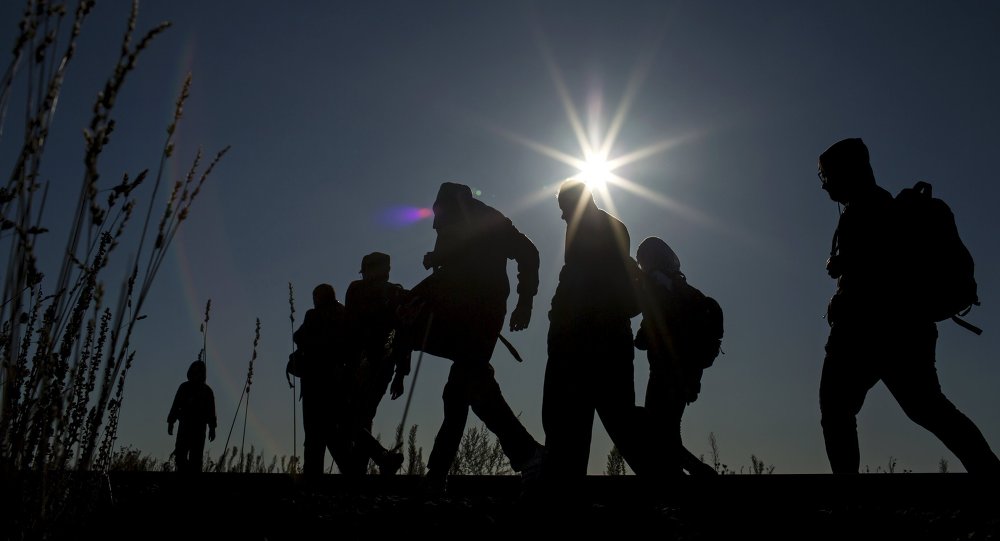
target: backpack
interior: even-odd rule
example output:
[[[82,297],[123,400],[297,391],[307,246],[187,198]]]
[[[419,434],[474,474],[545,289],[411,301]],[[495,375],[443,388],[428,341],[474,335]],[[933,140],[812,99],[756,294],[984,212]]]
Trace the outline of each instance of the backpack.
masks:
[[[952,211],[945,202],[933,196],[931,184],[921,181],[910,188],[903,189],[894,199],[901,239],[899,246],[903,269],[915,282],[906,286],[912,291],[916,291],[920,294],[911,298],[915,301],[913,308],[926,319],[938,322],[949,318],[965,328],[979,335],[983,330],[959,318],[969,312],[973,305],[979,305],[977,286],[974,275],[974,261],[969,251],[960,238]]]
[[[711,366],[720,353],[724,353],[721,349],[721,342],[724,332],[723,312],[721,306],[713,297],[706,295],[696,288],[685,281],[683,286],[688,290],[686,295],[688,299],[685,309],[685,317],[690,320],[691,346],[692,360],[703,369]]]

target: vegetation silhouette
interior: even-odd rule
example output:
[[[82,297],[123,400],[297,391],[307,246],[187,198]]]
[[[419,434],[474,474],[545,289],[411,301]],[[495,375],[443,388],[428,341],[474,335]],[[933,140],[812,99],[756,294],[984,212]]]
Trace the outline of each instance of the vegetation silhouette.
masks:
[[[102,180],[104,151],[114,138],[117,105],[142,56],[171,24],[163,22],[138,35],[138,2],[123,20],[124,33],[114,69],[94,99],[92,115],[83,132],[85,149],[79,184],[75,187],[48,178],[42,165],[72,159],[49,154],[47,142],[71,67],[86,41],[81,36],[94,2],[81,0],[72,11],[62,4],[25,2],[10,64],[0,79],[0,126],[6,143],[19,147],[6,184],[0,190],[1,240],[7,244],[0,324],[0,357],[2,361],[2,386],[0,390],[0,474],[32,476],[5,483],[5,490],[18,496],[5,502],[6,529],[28,538],[56,536],[96,504],[95,494],[108,484],[90,473],[68,476],[67,472],[107,472],[114,455],[126,379],[137,353],[131,342],[135,330],[147,316],[146,302],[170,247],[204,185],[229,147],[223,149],[205,166],[199,151],[183,177],[172,179],[167,164],[174,158],[176,133],[192,83],[189,75],[181,86],[156,169],[110,174],[121,182],[110,185]],[[48,193],[78,193],[75,211],[62,218],[69,227],[64,248],[53,248],[50,216],[44,215]],[[23,99],[23,129],[5,130],[7,104]],[[53,269],[42,268],[43,254],[56,250],[63,256]],[[167,201],[156,201],[161,183],[173,184]],[[123,244],[131,259],[127,263],[116,261]],[[135,218],[142,224],[136,232]]]

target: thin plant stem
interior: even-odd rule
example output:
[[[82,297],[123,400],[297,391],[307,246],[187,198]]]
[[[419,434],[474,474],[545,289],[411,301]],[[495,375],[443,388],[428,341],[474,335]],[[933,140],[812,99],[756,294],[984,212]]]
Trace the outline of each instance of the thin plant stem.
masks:
[[[297,408],[295,376],[290,379],[290,383],[292,394],[293,432],[293,451],[292,458],[297,457]],[[295,348],[294,338],[295,324],[295,316],[294,293],[292,284],[290,281],[288,284],[289,293],[290,319],[292,347],[293,353]]]

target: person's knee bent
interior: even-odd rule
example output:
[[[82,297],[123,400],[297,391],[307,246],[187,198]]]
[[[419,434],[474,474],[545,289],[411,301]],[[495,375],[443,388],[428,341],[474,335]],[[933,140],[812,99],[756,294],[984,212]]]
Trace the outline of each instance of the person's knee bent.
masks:
[[[916,400],[900,404],[909,419],[921,426],[932,430],[942,425],[955,424],[955,417],[964,417],[953,404],[943,395],[939,394],[925,397],[921,400]]]

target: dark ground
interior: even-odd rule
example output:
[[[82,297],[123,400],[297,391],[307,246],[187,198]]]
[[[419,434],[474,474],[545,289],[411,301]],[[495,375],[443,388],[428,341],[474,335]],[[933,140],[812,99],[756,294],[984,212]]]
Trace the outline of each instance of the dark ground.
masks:
[[[965,474],[869,474],[846,477],[827,475],[729,475],[712,478],[684,478],[665,486],[651,486],[639,478],[594,476],[572,491],[522,495],[519,477],[452,477],[446,496],[428,497],[423,491],[420,477],[369,477],[355,480],[328,474],[315,482],[280,474],[209,473],[192,476],[169,473],[114,473],[89,480],[90,495],[60,518],[57,538],[83,539],[398,539],[524,540],[537,538],[622,540],[627,539],[770,539],[1000,540],[1000,479],[976,477]],[[16,509],[18,494],[27,494],[38,479],[8,478],[3,490],[6,510]],[[16,515],[3,521],[10,535]]]

